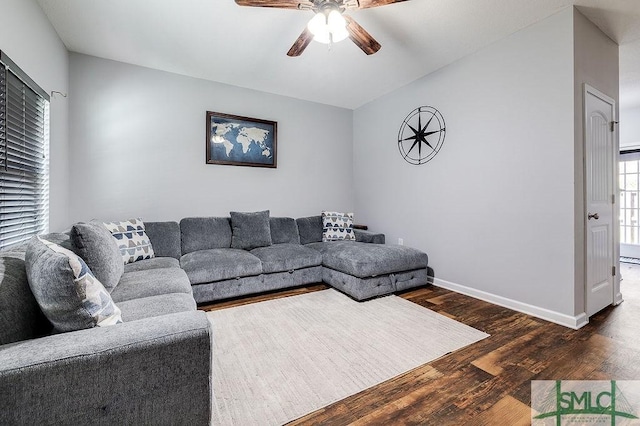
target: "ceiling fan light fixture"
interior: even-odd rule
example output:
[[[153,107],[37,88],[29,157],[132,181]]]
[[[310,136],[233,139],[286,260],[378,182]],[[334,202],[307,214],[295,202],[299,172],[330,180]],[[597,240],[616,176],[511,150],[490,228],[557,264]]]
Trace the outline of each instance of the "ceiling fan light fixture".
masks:
[[[346,20],[339,11],[334,9],[327,14],[324,12],[319,12],[309,21],[308,26],[309,31],[314,35],[314,40],[326,44],[338,42],[346,39],[349,35],[346,26]]]
[[[340,12],[336,10],[332,10],[329,14],[327,18],[327,24],[330,32],[336,32],[342,29],[345,29],[347,24],[345,19]]]

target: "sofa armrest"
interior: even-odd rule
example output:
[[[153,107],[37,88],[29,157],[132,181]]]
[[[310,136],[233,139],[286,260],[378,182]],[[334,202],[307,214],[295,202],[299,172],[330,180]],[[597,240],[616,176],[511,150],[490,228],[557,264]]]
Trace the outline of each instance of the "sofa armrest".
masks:
[[[380,244],[385,244],[385,234],[379,233],[375,233],[368,231],[358,229],[354,229],[354,233],[356,237],[356,241],[360,242]]]
[[[206,314],[200,311],[190,311],[139,320],[107,327],[100,327],[61,334],[0,346],[0,424],[209,424],[212,400],[211,379],[211,330]]]

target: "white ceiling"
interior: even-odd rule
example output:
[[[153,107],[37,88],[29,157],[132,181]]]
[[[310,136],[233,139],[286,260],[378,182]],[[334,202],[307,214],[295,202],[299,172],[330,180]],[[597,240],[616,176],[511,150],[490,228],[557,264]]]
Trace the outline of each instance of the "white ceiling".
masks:
[[[383,45],[376,55],[367,56],[348,40],[338,43],[329,52],[326,45],[313,42],[299,58],[290,58],[285,54],[313,15],[309,11],[240,7],[230,0],[37,0],[67,47],[71,51],[239,86],[352,109],[411,82],[512,33],[541,20],[572,4],[578,5],[580,10],[621,46],[621,107],[640,106],[640,0],[412,0],[378,8],[351,11],[351,15]]]

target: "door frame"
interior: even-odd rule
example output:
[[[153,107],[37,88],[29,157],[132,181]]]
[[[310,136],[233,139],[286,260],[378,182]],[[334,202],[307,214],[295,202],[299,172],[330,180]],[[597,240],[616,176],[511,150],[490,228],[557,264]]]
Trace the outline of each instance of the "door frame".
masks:
[[[628,244],[620,242],[620,256],[625,257],[640,258],[640,241],[636,244]],[[628,145],[630,146],[620,147],[619,152],[618,167],[622,160],[622,156],[626,154],[635,154],[640,155],[640,145]],[[622,241],[622,234],[620,238]]]
[[[616,269],[616,273],[613,279],[613,305],[619,305],[623,300],[620,290],[620,227],[619,216],[620,212],[619,167],[619,127],[614,124],[612,135],[612,163],[614,201],[611,205],[612,210],[613,226],[613,265]],[[587,100],[588,95],[592,95],[599,98],[612,106],[612,111],[611,120],[617,124],[616,107],[616,101],[612,98],[588,84],[584,83],[583,88],[583,158],[584,194],[583,217],[586,218],[587,214],[587,166],[586,162],[587,156],[587,129],[588,123]],[[587,311],[588,301],[587,275],[588,271],[587,234],[587,221],[584,219],[584,250],[583,254],[584,258],[584,310]]]

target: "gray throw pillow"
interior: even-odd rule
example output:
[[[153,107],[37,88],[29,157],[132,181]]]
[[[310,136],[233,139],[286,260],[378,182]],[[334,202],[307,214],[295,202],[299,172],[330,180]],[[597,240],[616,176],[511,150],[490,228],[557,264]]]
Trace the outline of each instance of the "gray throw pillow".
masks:
[[[269,215],[269,210],[251,213],[235,212],[230,212],[232,231],[232,235],[231,248],[250,250],[260,247],[271,246],[272,244]]]
[[[71,251],[53,243],[34,236],[28,244],[25,260],[27,278],[32,292],[44,314],[54,326],[56,330],[63,332],[116,324],[122,322],[120,311],[111,298],[108,292],[79,256]]]
[[[101,222],[91,222],[89,223],[78,223],[73,226],[71,232],[71,238],[76,252],[86,263],[96,277],[110,293],[116,287],[124,272],[124,263],[121,253],[115,240],[107,228]]]

